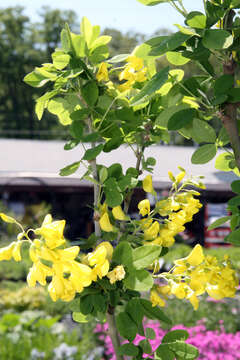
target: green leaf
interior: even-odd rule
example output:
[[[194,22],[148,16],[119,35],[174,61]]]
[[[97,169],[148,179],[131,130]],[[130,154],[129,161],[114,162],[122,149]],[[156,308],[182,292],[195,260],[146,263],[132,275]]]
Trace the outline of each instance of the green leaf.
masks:
[[[177,48],[190,38],[193,36],[188,34],[184,34],[181,32],[177,32],[173,34],[162,39],[162,42],[161,40],[160,44],[153,45],[152,49],[149,54],[149,55],[154,56],[160,56],[165,54],[166,52],[175,50]]]
[[[61,43],[63,51],[67,53],[68,52],[71,50],[71,43],[69,38],[68,31],[65,29],[64,28],[61,32]]]
[[[33,71],[25,76],[23,80],[24,80],[24,82],[33,87],[41,87],[45,85],[50,79],[36,71]]]
[[[86,150],[84,156],[83,155],[83,160],[91,161],[95,159],[96,159],[96,157],[100,154],[103,149],[104,145],[102,144],[101,144],[93,148],[91,148]]]
[[[206,16],[200,12],[196,11],[193,11],[189,13],[186,18],[186,21],[185,21],[187,25],[193,28],[200,29],[204,29],[206,26]]]
[[[39,97],[36,101],[35,110],[37,116],[40,121],[41,119],[45,108],[47,108],[48,103],[51,98],[55,96],[58,92],[57,90],[52,90],[54,91],[46,92],[43,96]]]
[[[209,226],[208,226],[207,230],[211,230],[216,228],[220,226],[225,223],[231,219],[231,216],[227,216],[220,218],[216,220]]]
[[[153,263],[159,256],[161,252],[162,247],[157,245],[144,245],[146,246],[141,246],[133,250],[133,266],[137,269],[141,269],[145,268]]]
[[[195,347],[191,345],[184,342],[182,342],[178,341],[173,343],[168,344],[169,348],[173,351],[177,359],[182,360],[193,360],[198,358],[199,354],[198,349]]]
[[[112,38],[111,36],[103,35],[105,36],[101,36],[94,40],[90,47],[91,51],[92,51],[98,47],[101,46],[108,44],[111,40]]]
[[[131,272],[124,280],[124,285],[129,289],[137,291],[147,291],[151,289],[153,285],[153,280],[151,275],[148,271],[144,270],[131,270]]]
[[[70,132],[73,137],[80,141],[81,137],[82,138],[84,126],[82,122],[80,121],[75,121],[77,120],[73,121],[70,127]]]
[[[240,100],[240,88],[233,88],[229,90],[228,92],[229,98],[230,96],[229,101],[232,103],[238,103]]]
[[[80,165],[80,161],[76,162],[75,162],[70,165],[67,166],[61,169],[59,175],[62,176],[68,176],[76,172],[78,169]]]
[[[82,19],[80,26],[81,33],[83,36],[88,46],[89,47],[91,40],[93,32],[93,28],[90,22],[87,17],[84,16]]]
[[[234,244],[236,246],[240,246],[240,227],[239,229],[232,231],[226,238],[225,236],[225,240],[226,242]]]
[[[150,354],[152,353],[152,348],[148,340],[149,339],[144,339],[140,341],[138,345],[142,348],[143,353]]]
[[[117,163],[113,164],[108,168],[108,174],[109,178],[112,177],[113,177],[117,180],[123,176],[123,172],[121,164]]]
[[[147,337],[149,339],[154,340],[156,338],[156,334],[154,330],[152,328],[148,327],[145,329],[146,338]]]
[[[239,194],[240,194],[240,180],[236,180],[231,183],[231,188],[234,193]]]
[[[239,226],[240,218],[239,214],[235,214],[237,215],[233,215],[229,218],[231,219],[230,221],[230,225],[231,231],[235,231],[233,230],[237,229],[235,228]]]
[[[119,347],[118,350],[118,354],[121,355],[125,355],[134,357],[138,355],[139,351],[138,347],[130,343],[126,344],[124,344]]]
[[[213,49],[217,50],[226,49],[232,45],[233,41],[233,37],[228,31],[219,29],[209,29],[207,30],[206,30],[203,37],[203,41],[202,41],[204,46],[209,49]]]
[[[137,332],[137,326],[135,323],[127,313],[123,312],[120,312],[116,317],[116,324],[119,334],[123,337],[129,340],[129,341],[133,341],[136,336]]]
[[[54,67],[56,67],[56,69],[61,70],[65,68],[68,64],[70,60],[70,56],[68,54],[64,54],[64,53],[59,51],[55,51],[52,55],[53,63]]]
[[[134,320],[138,327],[138,333],[143,336],[144,336],[144,330],[142,324],[143,319],[144,315],[142,306],[140,302],[139,298],[131,298],[133,299],[129,300],[127,304],[125,309],[126,311],[133,320]]]
[[[157,348],[156,353],[158,357],[158,359],[163,360],[174,360],[175,358],[175,356],[173,352],[169,349],[168,345],[164,344],[162,344]]]
[[[95,81],[89,81],[83,86],[82,91],[82,95],[87,104],[91,107],[93,107],[96,103],[98,99],[99,91],[98,87]]]
[[[226,152],[225,152],[221,154],[216,158],[215,164],[215,168],[222,171],[233,171],[231,164],[235,159],[234,160],[234,155]]]
[[[112,262],[121,265],[121,264],[125,266],[130,267],[132,266],[132,249],[129,243],[124,241],[122,242],[120,242],[114,250],[112,258]]]
[[[170,118],[168,122],[168,129],[171,130],[178,130],[190,124],[193,120],[196,114],[196,110],[191,108],[182,110],[179,111],[174,113]]]
[[[58,97],[54,99],[50,100],[47,106],[48,111],[55,115],[57,115],[58,118],[60,123],[65,126],[71,124],[72,122],[72,118],[71,120],[70,115],[75,109],[75,108],[80,106],[79,103],[78,97],[74,95],[70,95],[65,98],[62,98]]]
[[[216,97],[220,95],[226,95],[226,94],[234,85],[234,80],[233,76],[228,74],[225,74],[216,79],[214,86],[214,92]]]
[[[169,67],[165,67],[160,71],[156,74],[153,77],[140,91],[130,102],[131,106],[134,106],[143,103],[163,85],[168,79],[168,77]]]
[[[103,151],[107,153],[112,151],[113,150],[118,148],[123,142],[123,138],[118,136],[119,137],[114,137],[105,143],[103,150]]]
[[[171,324],[171,321],[164,313],[160,308],[156,306],[154,308],[151,303],[151,302],[145,299],[140,299],[140,302],[143,308],[144,313],[149,319],[162,321],[168,324]]]
[[[228,205],[232,207],[233,205],[233,207],[237,207],[240,206],[240,195],[238,195],[232,198],[228,201]]]
[[[169,120],[176,112],[189,108],[189,106],[184,104],[179,104],[181,105],[177,105],[169,107],[163,110],[157,117],[155,123],[157,125],[162,129],[167,129],[167,125],[169,121]]]
[[[102,166],[99,172],[99,179],[101,184],[103,184],[107,178],[108,176],[108,171],[106,167],[104,166]]]
[[[191,133],[193,140],[198,143],[207,142],[214,143],[216,139],[216,135],[215,131],[212,126],[211,126],[205,121],[204,121],[194,118],[192,126]]]
[[[191,158],[191,162],[194,164],[204,164],[208,162],[214,158],[216,154],[217,151],[216,146],[215,144],[207,144],[199,147],[193,154]]]
[[[89,322],[92,318],[91,316],[82,314],[81,312],[74,312],[73,311],[72,316],[73,321],[80,323],[85,323]]]
[[[166,53],[166,57],[169,62],[170,63],[174,65],[181,66],[189,62],[190,60],[190,59],[183,56],[181,52],[177,52],[171,51]]]
[[[108,63],[116,63],[123,62],[128,58],[130,54],[119,54],[121,55],[117,55],[109,59],[108,58]]]
[[[83,35],[77,35],[73,33],[71,33],[72,44],[76,57],[81,58],[85,56],[85,49],[86,43]]]
[[[106,198],[106,201],[107,205],[111,207],[115,207],[121,204],[123,200],[123,196],[121,193],[115,178],[109,178],[105,181],[104,186],[105,184],[104,190]]]
[[[79,140],[73,139],[75,140],[70,140],[69,142],[64,145],[64,150],[69,151],[67,150],[72,150],[74,148],[79,144]]]
[[[171,330],[173,331],[169,331],[164,337],[163,336],[162,343],[168,343],[178,341],[184,341],[188,339],[189,335],[187,331],[185,330]]]

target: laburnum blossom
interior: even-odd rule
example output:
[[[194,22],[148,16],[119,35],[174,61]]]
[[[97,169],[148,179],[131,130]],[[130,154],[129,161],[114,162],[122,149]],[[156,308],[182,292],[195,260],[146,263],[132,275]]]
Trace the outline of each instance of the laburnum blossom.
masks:
[[[107,212],[104,212],[99,221],[100,226],[102,230],[106,232],[110,232],[114,231],[114,227],[111,223]]]
[[[126,215],[125,214],[122,209],[120,205],[119,206],[113,207],[112,212],[113,215],[116,220],[124,221],[129,219],[130,218]]]
[[[121,81],[126,80],[125,82],[118,87],[120,91],[125,91],[131,89],[135,82],[143,82],[147,79],[146,74],[147,70],[144,66],[143,60],[133,55],[131,55],[126,59],[127,63],[123,70],[119,75],[119,80]]]
[[[96,75],[96,79],[100,82],[101,81],[108,81],[109,79],[108,71],[107,66],[108,65],[104,62],[102,62],[99,67],[98,71]]]
[[[107,276],[109,279],[111,284],[113,284],[117,281],[119,281],[123,279],[124,279],[124,278],[126,274],[123,266],[121,265],[116,266],[112,271],[110,271],[107,275]]]
[[[198,297],[206,292],[211,297],[218,300],[227,297],[234,297],[238,286],[238,282],[235,270],[233,269],[229,260],[226,256],[222,262],[221,262],[212,256],[206,256],[205,258],[201,245],[197,244],[186,258],[179,259],[174,262],[174,267],[168,273],[164,273],[159,276],[162,277],[168,282],[168,295],[173,295],[180,299],[188,299],[196,311],[199,305],[199,299]]]

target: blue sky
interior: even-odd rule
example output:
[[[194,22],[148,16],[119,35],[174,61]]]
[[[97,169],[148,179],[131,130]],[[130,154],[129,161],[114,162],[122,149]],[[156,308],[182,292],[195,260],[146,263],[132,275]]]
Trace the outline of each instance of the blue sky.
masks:
[[[147,34],[151,34],[159,28],[167,28],[173,30],[174,28],[172,24],[177,23],[183,24],[183,19],[181,15],[177,14],[171,6],[167,4],[162,4],[152,7],[147,7],[139,3],[135,0],[50,0],[23,0],[19,1],[13,0],[4,0],[0,8],[20,5],[26,8],[25,12],[33,21],[37,21],[38,17],[37,13],[39,8],[44,5],[48,5],[52,8],[69,9],[74,10],[78,15],[80,20],[82,16],[87,16],[93,24],[99,24],[103,30],[106,27],[113,27],[125,32],[130,31],[130,30]],[[202,0],[184,0],[184,6],[189,10],[202,10]]]

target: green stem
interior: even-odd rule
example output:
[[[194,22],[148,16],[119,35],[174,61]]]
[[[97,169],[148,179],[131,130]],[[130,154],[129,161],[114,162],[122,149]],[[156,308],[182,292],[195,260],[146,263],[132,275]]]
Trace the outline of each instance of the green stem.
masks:
[[[119,335],[117,331],[115,318],[114,313],[114,308],[110,307],[106,315],[108,326],[108,332],[112,342],[116,358],[116,360],[124,360],[124,357],[120,355],[118,355],[118,349],[120,346],[121,345]]]

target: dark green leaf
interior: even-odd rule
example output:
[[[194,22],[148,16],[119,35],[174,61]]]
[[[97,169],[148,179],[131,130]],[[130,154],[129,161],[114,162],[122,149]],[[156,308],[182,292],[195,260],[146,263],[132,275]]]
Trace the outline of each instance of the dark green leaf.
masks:
[[[233,42],[233,37],[228,31],[219,29],[209,29],[205,31],[203,38],[203,44],[206,48],[218,50],[225,49],[231,46]]]
[[[147,354],[151,354],[152,353],[152,349],[150,344],[148,340],[149,339],[143,339],[145,340],[141,340],[139,343],[139,346],[142,348],[143,352]]]
[[[108,168],[108,174],[109,178],[112,177],[116,179],[117,180],[123,176],[123,173],[121,164],[117,163],[113,164]]]
[[[116,324],[119,334],[123,337],[129,340],[129,341],[133,341],[137,333],[137,326],[135,323],[127,313],[123,312],[121,313],[119,313],[116,317]]]
[[[168,75],[169,67],[165,67],[160,71],[156,74],[153,77],[140,91],[131,101],[131,106],[134,106],[143,103],[162,86],[168,79]]]
[[[96,159],[96,158],[100,153],[103,149],[104,145],[102,144],[99,145],[93,148],[86,150],[86,151],[83,157],[83,160],[87,160],[90,161]]]
[[[184,34],[180,32],[177,32],[173,34],[169,36],[168,36],[164,39],[163,39],[161,43],[156,45],[152,47],[152,49],[149,54],[149,55],[154,56],[160,56],[166,53],[166,52],[175,50],[177,48],[190,38],[192,37],[192,35],[186,34]]]
[[[75,120],[77,121],[86,119],[89,115],[90,114],[90,110],[86,108],[82,108],[84,109],[80,109],[75,111],[70,114],[70,118],[75,121]]]
[[[152,328],[148,327],[145,329],[146,338],[147,337],[149,339],[154,340],[156,338],[156,334],[154,330]]]
[[[144,315],[143,311],[139,298],[131,298],[133,299],[129,300],[125,309],[126,311],[133,320],[137,324],[138,328],[138,333],[143,336],[144,336],[144,330],[142,324],[143,319]]]
[[[228,203],[229,206],[240,206],[240,195],[238,195],[234,197],[229,200]]]
[[[98,98],[99,92],[98,87],[95,81],[89,81],[83,86],[82,91],[82,95],[87,104],[91,107],[93,107],[96,103]]]
[[[175,358],[175,356],[173,352],[169,349],[168,345],[164,344],[162,344],[157,348],[156,353],[158,357],[158,359],[163,360],[174,360]]]
[[[233,88],[229,90],[228,92],[229,98],[230,96],[229,101],[232,103],[238,103],[240,100],[240,88]]]
[[[104,146],[103,151],[107,153],[112,151],[113,150],[118,148],[123,142],[123,138],[122,138],[118,136],[119,137],[115,137],[106,142]]]
[[[82,138],[83,130],[84,127],[82,122],[80,121],[73,121],[71,125],[70,126],[70,131],[72,136],[78,140],[80,140]]]
[[[117,264],[121,264],[127,266],[127,267],[131,267],[132,263],[132,249],[129,243],[124,241],[125,242],[120,242],[114,250],[113,254],[112,261],[113,262]]]
[[[68,176],[76,172],[78,169],[80,165],[80,161],[76,162],[61,169],[59,175],[62,176]]]
[[[184,341],[188,339],[189,335],[187,331],[185,330],[171,330],[173,331],[169,331],[164,337],[163,336],[162,343],[168,343],[178,341]]]
[[[221,218],[220,218],[215,221],[209,226],[208,226],[207,230],[211,230],[216,228],[220,226],[230,220],[231,216],[226,216]]]
[[[115,178],[108,178],[105,182],[105,186],[104,190],[106,198],[106,202],[108,206],[113,207],[120,205],[122,205],[121,204],[123,200],[123,195],[122,195]]]
[[[151,302],[145,299],[140,299],[141,304],[143,307],[144,314],[150,319],[163,321],[164,322],[168,324],[171,324],[171,321],[164,313],[160,308],[156,306],[154,308],[151,303]]]
[[[191,132],[192,137],[194,141],[198,143],[207,142],[214,143],[216,139],[216,135],[215,131],[212,126],[211,126],[205,121],[194,118],[193,121]]]
[[[93,304],[94,296],[96,295],[88,295],[83,297],[82,297],[80,301],[80,310],[83,315],[86,315],[92,313],[93,309]]]
[[[216,79],[214,86],[214,92],[216,97],[220,95],[226,95],[226,94],[230,88],[231,89],[234,85],[234,80],[233,76],[228,74],[225,74]]]
[[[181,110],[173,114],[170,118],[168,122],[168,129],[171,130],[178,130],[190,124],[193,120],[195,116],[196,112],[196,110],[191,108],[190,110],[190,108],[188,109]]]
[[[236,180],[231,183],[231,188],[234,193],[239,194],[240,194],[240,180]]]
[[[205,144],[207,145],[203,145],[196,150],[193,154],[191,158],[191,162],[194,164],[204,164],[208,162],[214,158],[216,154],[217,151],[216,146],[215,144]]]
[[[168,344],[169,348],[173,351],[177,359],[182,360],[193,360],[198,358],[199,354],[198,349],[195,347],[191,345],[184,342],[182,342],[178,341],[173,343]]]
[[[124,344],[119,347],[118,350],[118,354],[121,355],[125,355],[134,357],[138,355],[139,351],[138,347],[130,343],[126,344]]]
[[[234,244],[236,246],[240,246],[240,227],[239,229],[232,231],[226,238],[225,236],[225,240],[226,242]]]

